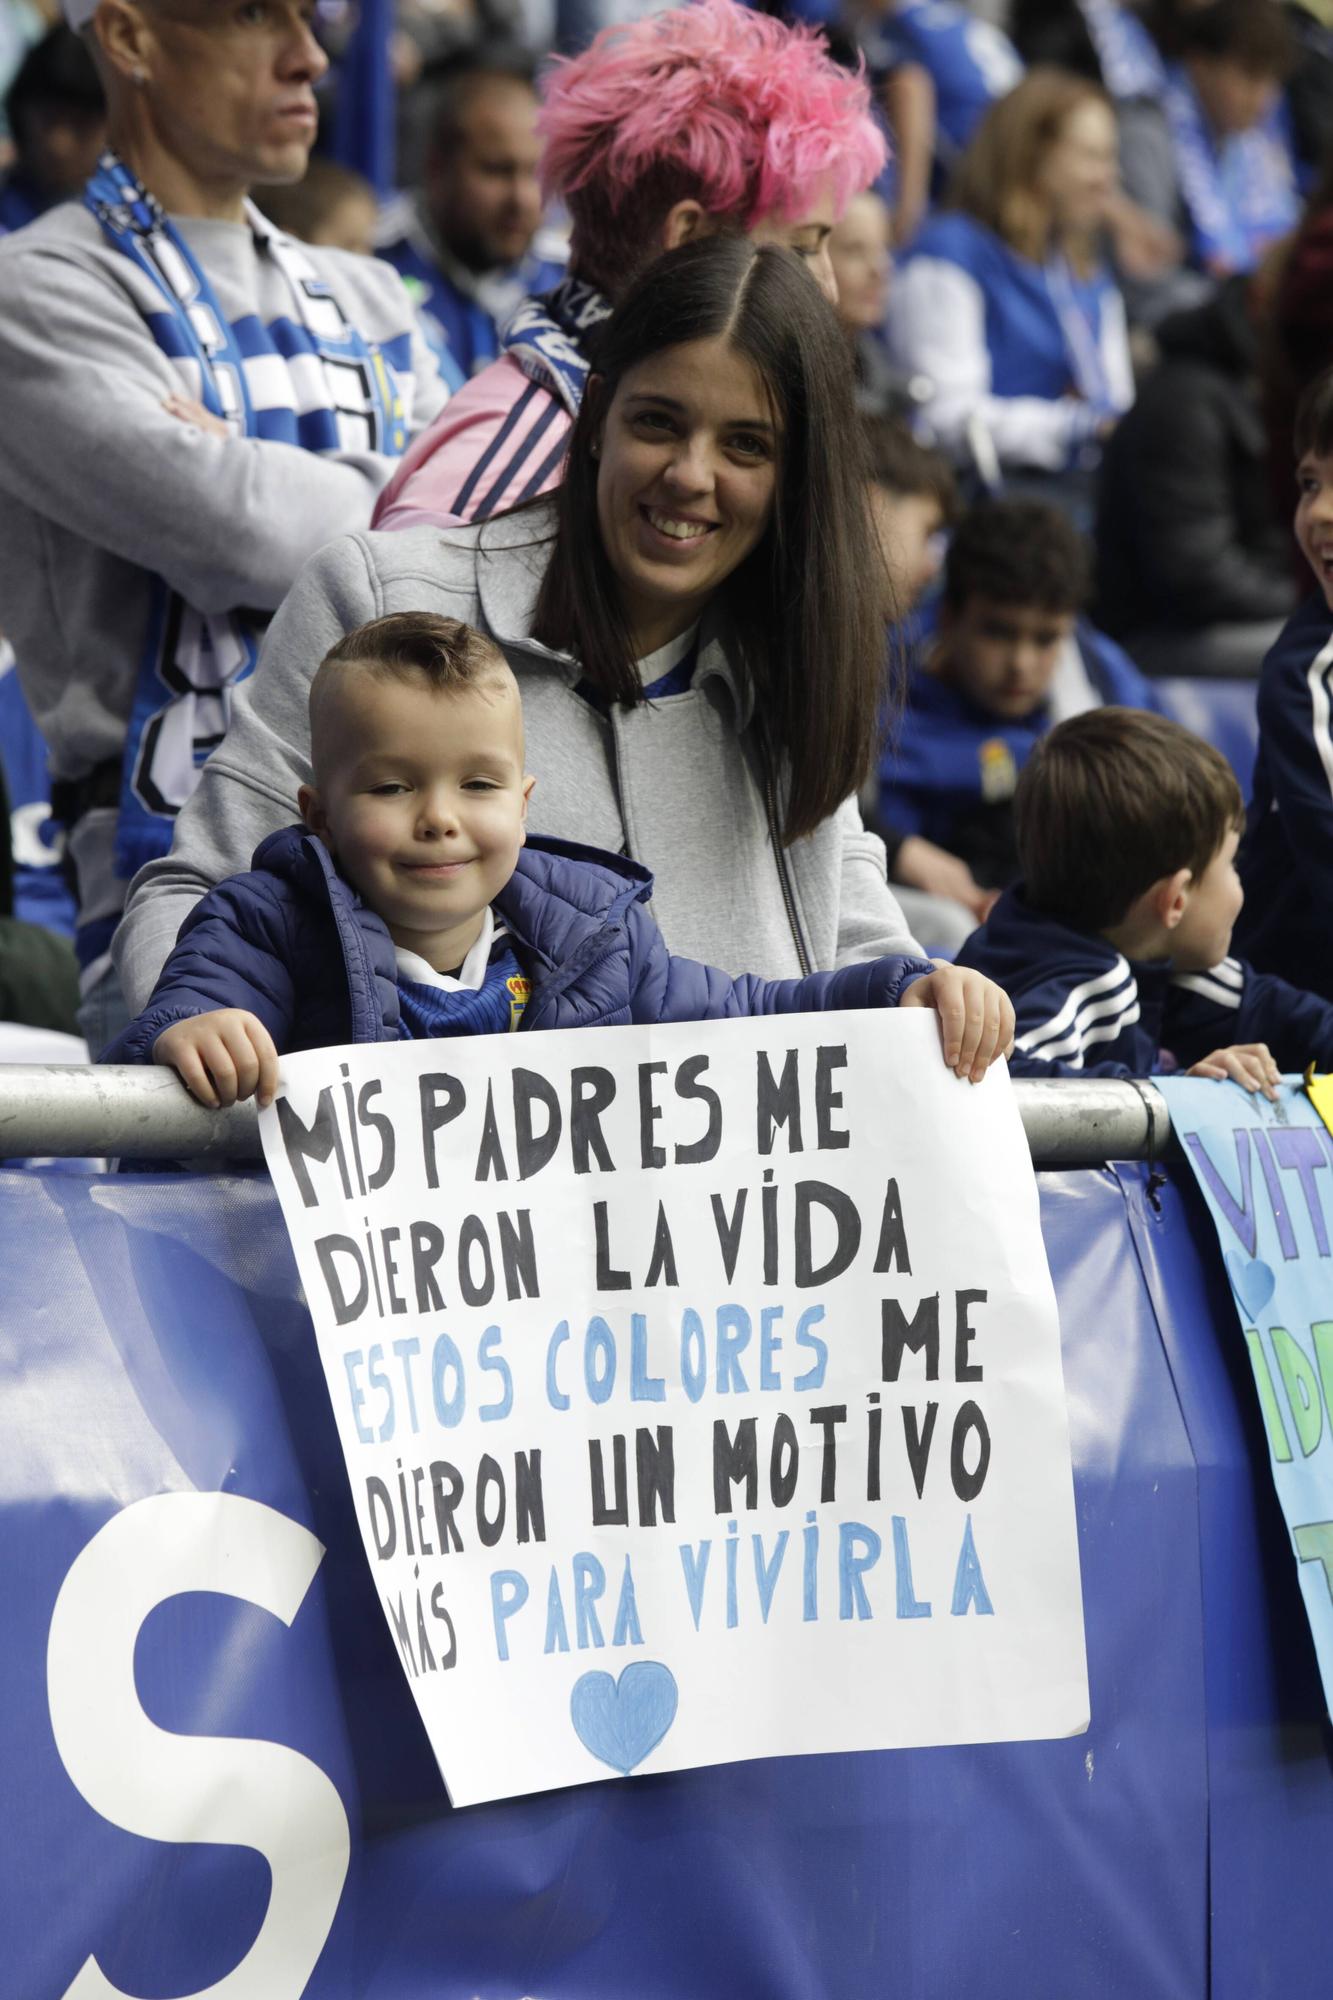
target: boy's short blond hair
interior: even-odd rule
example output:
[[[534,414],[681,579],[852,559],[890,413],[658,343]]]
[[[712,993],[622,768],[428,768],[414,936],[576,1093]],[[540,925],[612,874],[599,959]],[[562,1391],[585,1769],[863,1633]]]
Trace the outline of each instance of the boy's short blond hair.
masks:
[[[1032,908],[1086,930],[1103,930],[1121,921],[1135,901],[1157,881],[1186,867],[1197,881],[1220,851],[1229,833],[1244,826],[1244,802],[1235,773],[1219,751],[1173,721],[1145,710],[1106,705],[1058,725],[1036,745],[1022,773],[1015,796],[1015,828],[1026,897]]]
[[[326,654],[312,680],[309,699],[312,755],[348,669],[355,668],[380,680],[424,680],[431,691],[445,694],[506,686],[517,690],[512,670],[502,650],[489,637],[461,621],[426,612],[397,613],[363,624],[344,635]]]

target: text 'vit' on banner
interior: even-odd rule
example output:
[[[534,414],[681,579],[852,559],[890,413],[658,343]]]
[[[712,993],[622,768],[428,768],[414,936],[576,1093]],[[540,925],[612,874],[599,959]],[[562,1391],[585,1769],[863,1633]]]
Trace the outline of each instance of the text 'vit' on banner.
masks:
[[[1028,1150],[1003,1070],[970,1088],[945,1071],[932,1016],[854,1013],[315,1051],[283,1060],[284,1093],[260,1123],[317,1332],[370,1565],[451,1798],[458,1805],[606,1777],[766,1756],[1077,1734],[1089,1720],[1080,1582],[1057,1321]]]
[[[1291,1538],[1329,1711],[1333,1715],[1333,1290],[1330,1259],[1333,1242],[1333,1136],[1319,1112],[1331,1108],[1327,1078],[1308,1092],[1292,1079],[1283,1081],[1276,1104],[1233,1085],[1179,1076],[1157,1080],[1215,1226],[1252,1369],[1269,1448],[1274,1483]]]

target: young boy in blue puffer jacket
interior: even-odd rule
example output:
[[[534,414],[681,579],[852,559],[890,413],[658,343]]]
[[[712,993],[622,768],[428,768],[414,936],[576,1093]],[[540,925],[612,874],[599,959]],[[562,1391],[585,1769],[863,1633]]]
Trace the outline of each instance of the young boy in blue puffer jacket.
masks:
[[[264,840],[250,873],[225,880],[191,912],[146,1009],[104,1054],[103,1061],[173,1064],[194,1096],[211,1106],[276,1094],[278,1053],[340,1043],[896,1004],[936,1008],[948,1066],[975,1081],[1010,1044],[1014,1017],[1003,994],[983,976],[913,958],[884,958],[797,980],[736,977],[668,953],[647,907],[653,878],[635,862],[558,840],[525,838],[526,805],[535,780],[526,774],[519,688],[501,651],[481,634],[456,621],[424,613],[385,617],[345,635],[324,661],[310,688],[312,782],[298,794],[303,821]]]

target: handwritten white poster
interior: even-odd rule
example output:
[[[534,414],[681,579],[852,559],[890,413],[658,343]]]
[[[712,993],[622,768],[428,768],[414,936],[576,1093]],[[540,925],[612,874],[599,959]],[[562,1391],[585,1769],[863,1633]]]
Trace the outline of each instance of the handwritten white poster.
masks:
[[[261,1127],[315,1325],[372,1576],[455,1805],[615,1776],[765,1756],[1077,1734],[1089,1721],[1080,1585],[1057,1321],[1028,1151],[1004,1071],[971,1088],[945,1072],[931,1015],[851,1013],[709,1024],[502,1036],[312,1052],[284,1060],[284,1091]]]

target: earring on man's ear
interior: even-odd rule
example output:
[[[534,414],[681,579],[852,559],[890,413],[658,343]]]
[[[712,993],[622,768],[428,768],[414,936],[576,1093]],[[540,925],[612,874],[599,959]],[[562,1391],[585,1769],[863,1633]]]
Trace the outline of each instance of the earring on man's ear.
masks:
[[[141,68],[135,68],[131,74],[133,84],[137,87],[141,87],[147,82],[147,74],[145,70]]]

